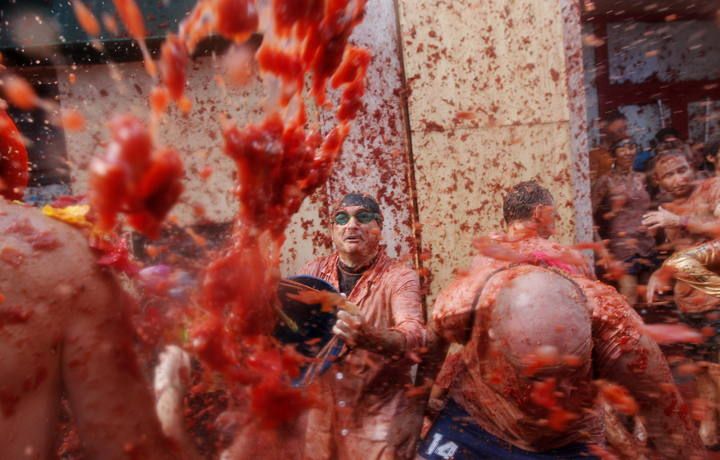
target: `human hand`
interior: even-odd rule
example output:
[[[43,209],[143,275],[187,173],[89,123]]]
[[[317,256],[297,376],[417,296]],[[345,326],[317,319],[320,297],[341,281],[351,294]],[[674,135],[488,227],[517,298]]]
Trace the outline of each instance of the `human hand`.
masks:
[[[661,267],[652,274],[648,282],[646,292],[646,299],[648,304],[652,304],[656,293],[660,293],[668,291],[671,289],[672,271],[665,267]]]
[[[337,320],[333,328],[333,333],[341,337],[351,346],[355,346],[359,344],[364,337],[366,324],[364,319],[361,315],[343,310],[339,310],[337,314]]]
[[[659,207],[657,211],[652,211],[645,214],[642,220],[642,224],[652,230],[660,228],[669,228],[681,226],[681,217],[661,207]]]
[[[183,400],[186,382],[189,378],[190,364],[190,359],[188,354],[180,348],[174,345],[168,345],[160,355],[158,364],[155,368],[154,375],[154,387],[156,402],[155,408],[164,434],[170,438],[177,441],[182,440],[185,432],[183,420]]]

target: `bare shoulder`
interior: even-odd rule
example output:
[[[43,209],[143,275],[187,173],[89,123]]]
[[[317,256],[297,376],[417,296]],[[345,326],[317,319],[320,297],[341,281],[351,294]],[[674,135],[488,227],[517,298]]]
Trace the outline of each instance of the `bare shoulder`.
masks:
[[[36,209],[4,202],[0,204],[0,293],[7,297],[31,301],[38,301],[57,304],[63,300],[78,295],[88,283],[105,278],[95,261],[95,257],[88,245],[86,237],[78,230],[66,224],[47,217]]]

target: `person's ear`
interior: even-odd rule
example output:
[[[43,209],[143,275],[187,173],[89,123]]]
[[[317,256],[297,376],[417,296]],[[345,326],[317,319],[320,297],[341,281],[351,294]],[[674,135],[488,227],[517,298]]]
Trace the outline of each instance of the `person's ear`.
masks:
[[[540,221],[542,218],[542,214],[544,206],[545,205],[539,204],[541,205],[536,205],[532,213],[532,220],[535,221]]]

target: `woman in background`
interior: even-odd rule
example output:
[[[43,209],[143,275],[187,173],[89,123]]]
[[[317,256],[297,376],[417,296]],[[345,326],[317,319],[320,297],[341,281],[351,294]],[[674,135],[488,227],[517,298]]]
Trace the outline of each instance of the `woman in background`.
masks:
[[[652,204],[646,185],[646,174],[633,171],[633,162],[638,148],[631,138],[624,138],[611,146],[613,164],[610,172],[597,180],[592,189],[593,214],[596,218],[596,223],[607,232],[602,236],[609,239],[609,249],[614,258],[625,263],[626,272],[618,281],[620,291],[632,306],[638,299],[637,287],[639,279],[645,279],[655,269],[651,262],[655,257],[655,240],[641,223],[643,214],[649,210]]]

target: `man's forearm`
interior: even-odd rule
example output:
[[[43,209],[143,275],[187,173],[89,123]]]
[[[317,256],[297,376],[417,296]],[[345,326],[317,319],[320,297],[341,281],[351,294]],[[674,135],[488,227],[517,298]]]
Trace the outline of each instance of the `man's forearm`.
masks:
[[[400,357],[404,355],[406,351],[406,345],[407,341],[404,335],[400,332],[395,330],[378,328],[367,325],[363,327],[363,332],[358,340],[357,346],[367,350],[395,357]]]

